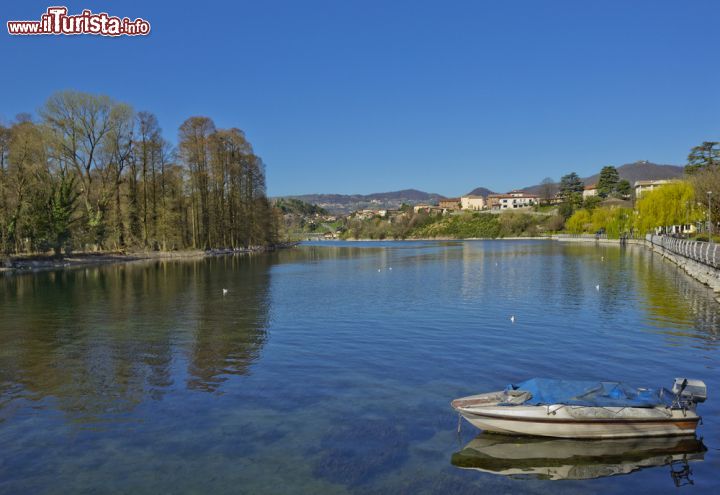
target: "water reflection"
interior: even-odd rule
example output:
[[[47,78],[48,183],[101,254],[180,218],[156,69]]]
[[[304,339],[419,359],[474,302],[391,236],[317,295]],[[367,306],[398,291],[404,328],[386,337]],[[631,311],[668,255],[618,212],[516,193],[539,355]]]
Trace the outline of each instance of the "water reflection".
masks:
[[[719,390],[714,328],[720,313],[705,288],[647,250],[541,241],[464,242],[321,243],[261,256],[134,264],[0,277],[0,445],[0,493],[47,493],[62,485],[67,492],[216,493],[325,493],[554,493],[557,484],[458,470],[447,462],[454,450],[454,420],[448,400],[530,376],[620,379],[639,384],[663,384],[677,375],[704,378],[710,390]],[[655,458],[702,458],[702,450],[641,446],[635,458],[624,453],[574,454],[565,475],[625,471],[652,465]],[[573,492],[663,491],[668,483],[668,466],[635,476],[562,484]],[[703,463],[690,463],[700,491],[718,493],[717,456],[708,455]],[[702,431],[708,445],[720,445],[717,400],[702,405],[705,422]],[[595,464],[614,456],[620,460],[604,470]],[[533,462],[553,455],[536,454]]]
[[[0,360],[0,418],[6,418],[17,408],[41,401],[48,401],[80,423],[127,420],[129,413],[147,398],[157,400],[179,385],[176,380],[186,374],[187,388],[215,392],[228,376],[247,374],[265,342],[269,311],[270,257],[227,257],[210,260],[178,263],[158,262],[117,265],[4,277],[0,281],[0,306],[2,313]],[[231,289],[227,296],[222,297],[222,287]]]
[[[268,305],[270,277],[266,259],[264,269],[237,270],[238,258],[220,258],[211,260],[209,270],[204,270],[200,277],[204,277],[208,286],[217,287],[218,283],[224,288],[229,287],[227,295],[221,296],[219,290],[202,290],[197,295],[197,308],[195,312],[195,326],[190,355],[190,378],[188,382],[188,388],[209,391],[215,391],[231,375],[244,375],[248,373],[250,366],[258,357],[267,337],[266,328],[269,320]],[[263,263],[263,259],[255,259],[255,263]]]
[[[561,305],[568,310],[581,308],[596,300],[603,319],[607,321],[622,315],[622,311],[637,305],[644,309],[647,316],[645,322],[656,332],[686,343],[686,337],[703,340],[710,347],[716,347],[720,336],[720,311],[714,297],[698,297],[699,293],[711,290],[692,278],[663,258],[641,246],[593,245],[566,243],[559,246],[563,255],[559,259],[560,266],[544,263],[542,279],[544,284],[552,285],[552,277],[559,273],[562,281],[558,286],[561,296]]]
[[[691,278],[679,269],[667,269],[671,264],[660,256],[643,248],[633,247],[628,260],[633,269],[633,277],[636,281],[643,305],[648,315],[648,323],[659,333],[672,337],[701,339],[712,347],[717,347],[720,325],[720,314],[717,303],[712,297],[697,297],[699,291],[712,292],[699,282]]]
[[[462,450],[453,454],[451,461],[454,466],[465,469],[471,469],[511,477],[528,477],[553,480],[575,480],[592,479],[632,473],[639,470],[652,467],[670,466],[670,477],[676,485],[692,483],[692,471],[687,462],[702,461],[707,450],[701,441],[694,437],[673,437],[597,440],[580,440],[531,437],[518,437],[482,433],[465,446]]]

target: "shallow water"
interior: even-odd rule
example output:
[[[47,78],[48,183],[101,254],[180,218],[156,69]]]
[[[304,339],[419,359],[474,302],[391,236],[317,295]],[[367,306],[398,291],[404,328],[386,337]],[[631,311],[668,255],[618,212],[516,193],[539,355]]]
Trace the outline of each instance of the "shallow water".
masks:
[[[546,241],[471,241],[463,242],[313,243],[275,254],[118,265],[0,277],[0,493],[588,493],[665,492],[675,489],[670,466],[619,456],[637,467],[631,474],[552,482],[531,475],[508,477],[453,465],[453,454],[462,451],[478,432],[466,423],[459,438],[450,399],[501,387],[533,376],[623,380],[636,385],[669,386],[676,375],[705,379],[710,399],[699,409],[705,420],[699,431],[708,450],[689,464],[693,484],[682,487],[683,492],[720,493],[719,307],[709,290],[644,248],[565,244]]]

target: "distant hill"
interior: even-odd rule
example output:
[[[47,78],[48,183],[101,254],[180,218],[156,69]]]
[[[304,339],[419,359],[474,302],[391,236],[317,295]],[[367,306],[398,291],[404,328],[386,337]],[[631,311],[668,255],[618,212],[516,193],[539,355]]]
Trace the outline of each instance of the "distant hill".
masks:
[[[436,203],[445,196],[434,193],[429,193],[413,189],[406,190],[359,195],[325,194],[311,194],[291,196],[286,196],[276,199],[294,199],[316,205],[332,213],[347,213],[361,209],[395,209],[404,204]]]
[[[407,189],[398,191],[375,193],[365,195],[355,194],[351,195],[335,194],[312,194],[278,197],[273,200],[294,199],[317,206],[333,214],[343,214],[362,209],[396,209],[404,203],[413,205],[424,203],[436,204],[440,200],[445,198],[441,195],[412,189]],[[672,165],[657,164],[645,161],[639,161],[617,167],[620,178],[629,180],[632,185],[636,180],[651,179],[667,179],[681,177],[684,171],[684,167]],[[486,187],[478,187],[467,193],[471,195],[485,196],[495,193]],[[538,184],[521,189],[535,194],[541,194],[542,186]],[[586,185],[597,183],[599,173],[583,179]],[[553,193],[558,189],[555,183]]]
[[[632,184],[638,180],[648,180],[671,179],[681,177],[685,171],[683,166],[657,164],[645,161],[640,161],[633,163],[623,165],[617,168],[619,175],[621,179],[626,179]],[[584,179],[586,185],[597,183],[599,177],[599,173]]]
[[[293,198],[280,198],[273,200],[273,205],[281,210],[285,214],[292,214],[304,216],[308,216],[317,214],[320,215],[326,215],[328,212],[324,209],[314,204],[312,204]]]
[[[657,164],[646,161],[639,161],[617,167],[618,172],[621,179],[627,179],[633,185],[636,180],[650,180],[669,179],[681,177],[685,171],[683,166]],[[599,178],[599,173],[582,179],[586,185],[596,184]],[[532,193],[537,194],[541,193],[541,186],[539,184],[523,188],[522,190]],[[557,191],[557,184],[553,190]]]
[[[477,187],[468,193],[467,195],[471,195],[487,197],[490,194],[495,194],[494,192],[489,189],[482,187]]]

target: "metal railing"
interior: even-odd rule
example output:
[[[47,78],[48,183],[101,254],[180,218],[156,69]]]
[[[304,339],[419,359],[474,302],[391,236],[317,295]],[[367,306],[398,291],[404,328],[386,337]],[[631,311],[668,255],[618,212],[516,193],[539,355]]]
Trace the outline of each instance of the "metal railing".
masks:
[[[716,243],[693,241],[666,236],[648,234],[645,239],[652,244],[659,246],[673,253],[715,268],[720,268],[720,246]]]

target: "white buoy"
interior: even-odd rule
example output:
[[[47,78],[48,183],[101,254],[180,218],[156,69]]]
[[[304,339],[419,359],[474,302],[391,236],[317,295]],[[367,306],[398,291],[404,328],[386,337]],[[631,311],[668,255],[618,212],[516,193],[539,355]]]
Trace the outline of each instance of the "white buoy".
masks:
[[[514,323],[515,321],[515,317],[513,314],[510,318],[511,322]]]
[[[227,294],[228,293],[228,289],[223,288],[222,291],[223,296]]]

